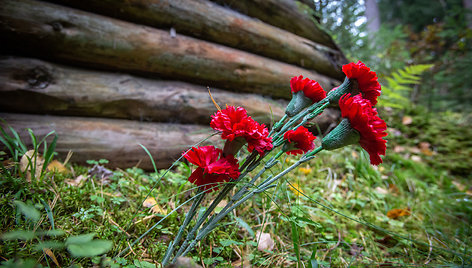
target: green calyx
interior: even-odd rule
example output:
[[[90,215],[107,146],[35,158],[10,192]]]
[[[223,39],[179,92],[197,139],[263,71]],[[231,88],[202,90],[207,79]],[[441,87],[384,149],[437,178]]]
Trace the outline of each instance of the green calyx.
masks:
[[[358,143],[360,139],[360,135],[358,131],[353,128],[350,124],[349,120],[345,118],[340,123],[337,127],[330,132],[327,136],[323,138],[322,143],[322,147],[327,150],[332,150],[340,148],[349,145]]]
[[[245,139],[241,137],[238,137],[231,141],[227,140],[224,147],[223,152],[223,156],[234,155],[232,156],[236,155],[239,150],[246,144],[246,140]]]
[[[342,84],[338,87],[328,92],[327,97],[331,103],[338,103],[338,102],[342,95],[349,93],[353,95],[357,95],[359,93],[358,90],[358,84],[356,79],[350,79],[346,77]]]
[[[302,90],[297,92],[292,94],[292,98],[286,109],[286,113],[289,117],[293,117],[294,116],[300,112],[305,108],[313,104],[313,101],[305,96]]]

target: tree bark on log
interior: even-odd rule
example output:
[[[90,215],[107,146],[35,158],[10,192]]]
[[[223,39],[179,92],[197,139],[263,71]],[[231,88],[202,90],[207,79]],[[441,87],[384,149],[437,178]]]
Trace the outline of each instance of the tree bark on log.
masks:
[[[346,63],[346,60],[340,51],[332,49],[286,31],[233,11],[206,0],[103,0],[99,1],[91,0],[53,0],[55,2],[125,20],[154,27],[167,29],[174,28],[178,34],[182,34],[243,50],[306,68],[315,70],[320,73],[339,79],[343,79],[344,75],[341,70],[342,65]]]
[[[299,1],[291,0],[210,0],[225,6],[229,7],[249,16],[260,19],[262,21],[293,33],[329,47],[338,50],[337,46],[329,35],[324,31],[321,28],[310,15],[305,12],[301,11],[297,3]]]
[[[14,114],[0,113],[0,118],[4,119],[6,123],[18,132],[22,140],[30,147],[32,143],[26,128],[31,128],[36,136],[41,139],[48,133],[54,130],[58,136],[56,151],[60,157],[65,157],[69,151],[73,152],[71,162],[85,164],[86,160],[106,159],[111,162],[107,166],[124,168],[136,166],[139,162],[139,167],[148,170],[152,169],[152,164],[148,156],[139,144],[144,146],[151,152],[158,169],[167,168],[185,151],[195,144],[208,137],[213,132],[210,128],[197,125],[187,125],[156,123],[147,123],[125,120],[71,117],[46,116],[22,114]],[[206,145],[218,141],[217,136],[211,141],[206,141]]]
[[[5,41],[1,43],[8,48],[41,57],[112,70],[119,70],[187,81],[230,90],[263,94],[275,97],[290,98],[289,81],[292,76],[301,75],[317,80],[327,91],[337,85],[338,81],[308,70],[223,46],[210,43],[181,35],[173,36],[168,32],[117,20],[52,4],[29,0],[0,0],[0,31]]]
[[[0,111],[10,112],[104,117],[166,122],[197,124],[207,125],[210,121],[210,116],[217,111],[209,95],[207,88],[182,82],[145,79],[129,75],[86,70],[58,65],[35,59],[12,57],[0,57]],[[274,120],[280,119],[284,114],[287,101],[277,101],[254,94],[239,94],[211,88],[211,93],[216,102],[222,107],[229,105],[244,107],[255,120],[269,125]]]

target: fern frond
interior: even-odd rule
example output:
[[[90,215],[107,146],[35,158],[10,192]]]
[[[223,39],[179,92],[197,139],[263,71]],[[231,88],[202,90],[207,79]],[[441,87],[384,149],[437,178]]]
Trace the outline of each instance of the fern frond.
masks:
[[[412,90],[414,85],[417,85],[421,83],[421,76],[426,70],[430,69],[434,65],[430,64],[419,64],[405,67],[404,69],[393,72],[391,76],[385,78],[386,82],[386,85],[382,87],[382,93],[383,97],[379,101],[380,106],[387,106],[392,108],[396,108],[400,109],[405,108],[411,104],[408,95]]]

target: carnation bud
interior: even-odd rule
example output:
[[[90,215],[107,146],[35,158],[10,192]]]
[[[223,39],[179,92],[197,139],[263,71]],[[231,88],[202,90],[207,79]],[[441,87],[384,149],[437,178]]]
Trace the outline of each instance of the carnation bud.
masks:
[[[337,127],[330,132],[327,136],[323,138],[322,143],[322,148],[328,150],[332,150],[340,148],[349,145],[358,143],[360,139],[360,133],[352,127],[348,119],[344,118]]]

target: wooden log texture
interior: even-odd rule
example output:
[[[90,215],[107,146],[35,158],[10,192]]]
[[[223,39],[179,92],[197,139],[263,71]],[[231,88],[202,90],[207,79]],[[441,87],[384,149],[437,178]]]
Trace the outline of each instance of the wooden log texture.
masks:
[[[337,85],[338,81],[308,70],[223,46],[180,35],[172,36],[169,32],[126,22],[43,2],[28,0],[0,0],[0,32],[4,40],[1,44],[8,48],[43,57],[94,67],[140,73],[187,81],[224,89],[262,94],[289,99],[288,81],[295,75],[302,75],[318,81],[324,88],[329,89]]]
[[[210,97],[207,88],[182,82],[146,79],[128,75],[79,69],[50,63],[36,59],[13,57],[0,57],[0,111],[9,112],[69,115],[119,118],[146,121],[170,122],[207,125],[210,121],[210,116],[217,111]],[[277,101],[254,94],[240,94],[211,88],[212,95],[217,103],[222,107],[229,105],[245,107],[248,112],[255,120],[269,125],[271,121],[280,119],[283,115],[288,102],[281,100]]]
[[[178,34],[182,34],[243,50],[292,64],[298,65],[338,79],[343,79],[344,75],[341,70],[342,65],[347,61],[340,51],[325,46],[252,18],[216,4],[207,0],[103,0],[99,1],[91,0],[55,0],[55,2],[125,20],[154,27],[167,29],[174,28]]]
[[[336,45],[332,39],[311,16],[305,11],[303,11],[300,5],[301,1],[291,0],[211,0],[224,6],[229,7],[249,16],[260,19],[262,21],[306,38],[334,49],[338,49]]]
[[[135,166],[139,163],[139,167],[149,170],[153,168],[148,156],[139,144],[143,145],[151,152],[158,168],[167,168],[187,149],[211,135],[211,128],[195,125],[187,125],[140,122],[125,120],[94,118],[66,117],[0,113],[0,117],[9,125],[19,133],[22,140],[30,147],[31,143],[27,128],[31,129],[40,140],[49,132],[55,130],[58,137],[56,150],[62,158],[70,151],[74,152],[71,161],[84,164],[87,160],[110,159],[109,166],[123,168]],[[204,144],[212,143],[211,140]],[[217,141],[216,137],[212,141]]]

